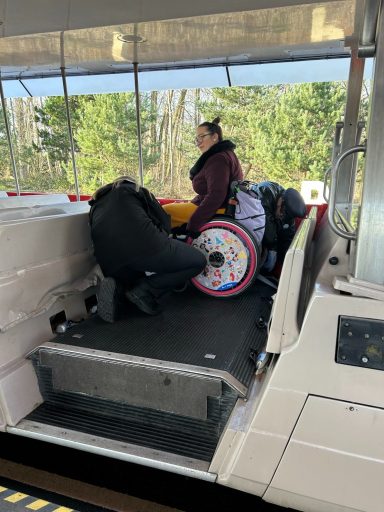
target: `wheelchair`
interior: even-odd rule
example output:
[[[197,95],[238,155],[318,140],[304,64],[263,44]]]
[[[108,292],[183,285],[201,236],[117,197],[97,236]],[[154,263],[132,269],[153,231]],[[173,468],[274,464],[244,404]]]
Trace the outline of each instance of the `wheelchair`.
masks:
[[[227,298],[239,295],[249,288],[254,282],[258,275],[261,259],[261,251],[251,232],[230,216],[226,215],[216,216],[210,221],[201,227],[200,234],[197,238],[188,240],[189,244],[204,253],[207,258],[207,265],[203,271],[191,280],[192,284],[200,291],[208,295],[218,298]]]

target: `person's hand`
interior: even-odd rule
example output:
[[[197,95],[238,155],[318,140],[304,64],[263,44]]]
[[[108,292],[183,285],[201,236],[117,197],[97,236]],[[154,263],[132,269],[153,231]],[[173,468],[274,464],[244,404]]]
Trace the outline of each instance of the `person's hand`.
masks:
[[[187,235],[187,223],[185,223],[180,226],[175,226],[177,227],[172,228],[172,233],[174,236],[178,236]]]
[[[183,237],[185,236],[194,239],[198,237],[201,233],[198,231],[191,231],[187,229],[187,223],[185,223],[180,226],[179,226],[172,228],[172,235],[175,237]]]

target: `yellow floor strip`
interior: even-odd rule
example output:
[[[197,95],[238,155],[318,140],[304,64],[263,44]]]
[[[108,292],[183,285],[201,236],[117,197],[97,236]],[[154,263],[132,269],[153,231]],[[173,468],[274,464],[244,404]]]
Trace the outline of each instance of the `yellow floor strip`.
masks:
[[[7,488],[0,486],[0,492],[5,492],[3,491],[9,490]]]
[[[16,492],[16,493],[4,498],[4,501],[9,501],[7,502],[15,503],[20,501],[29,496],[23,493]]]
[[[59,507],[55,509],[51,512],[73,512],[73,509],[72,509],[65,507]]]
[[[35,510],[39,510],[49,504],[51,503],[41,499],[39,499],[35,501],[26,506],[27,509]]]

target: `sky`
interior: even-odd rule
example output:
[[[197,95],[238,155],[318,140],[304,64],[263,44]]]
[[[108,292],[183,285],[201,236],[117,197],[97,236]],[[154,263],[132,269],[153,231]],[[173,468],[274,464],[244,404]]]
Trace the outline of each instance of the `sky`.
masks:
[[[348,80],[350,58],[338,59],[243,65],[228,67],[232,87],[233,86],[266,85],[274,85],[278,84]],[[143,91],[194,88],[224,87],[229,85],[226,68],[222,66],[203,68],[140,72],[139,77],[139,90]],[[72,76],[67,76],[67,87],[69,95],[92,94],[134,91],[134,82],[133,73],[121,73],[119,74]],[[34,96],[38,97],[63,95],[63,85],[61,77],[47,77],[49,78],[23,79],[23,86],[19,80],[2,80],[5,98]],[[365,68],[365,79],[371,79],[373,70],[373,59],[366,59]]]

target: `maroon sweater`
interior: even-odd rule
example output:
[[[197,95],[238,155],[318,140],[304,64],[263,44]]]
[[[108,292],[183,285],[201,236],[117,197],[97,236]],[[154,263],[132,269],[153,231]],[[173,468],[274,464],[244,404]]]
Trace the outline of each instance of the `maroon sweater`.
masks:
[[[210,220],[215,214],[217,209],[225,207],[230,183],[236,180],[243,180],[243,173],[238,159],[235,153],[230,150],[225,150],[209,157],[200,171],[193,177],[192,184],[194,191],[198,194],[191,202],[199,206],[191,217],[187,226],[188,231],[197,231],[204,224]]]

